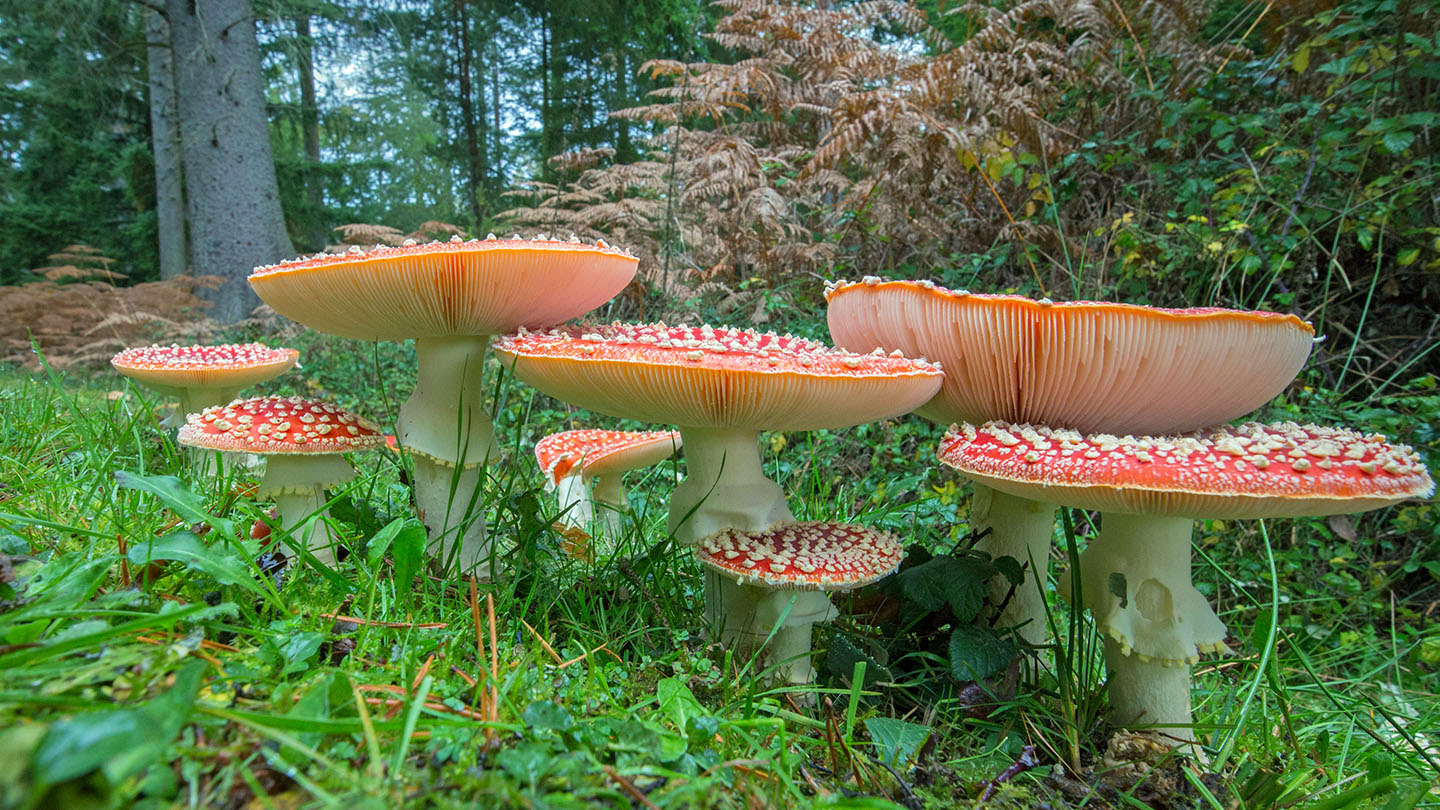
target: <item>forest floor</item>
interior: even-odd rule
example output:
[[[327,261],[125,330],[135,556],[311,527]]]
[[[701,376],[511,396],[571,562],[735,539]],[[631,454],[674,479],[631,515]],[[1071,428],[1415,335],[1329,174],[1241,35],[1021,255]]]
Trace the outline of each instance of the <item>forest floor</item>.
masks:
[[[265,507],[245,494],[253,472],[201,477],[156,419],[160,400],[108,373],[93,377],[11,369],[0,374],[0,808],[23,807],[856,807],[1007,807],[1382,808],[1440,807],[1440,522],[1435,504],[1412,504],[1356,519],[1200,524],[1194,578],[1232,630],[1231,650],[1196,667],[1194,703],[1205,757],[1173,757],[1156,735],[1108,729],[1094,628],[1049,590],[1057,643],[1025,652],[980,685],[956,678],[943,620],[889,635],[874,629],[887,592],[873,589],[839,600],[841,619],[816,631],[818,683],[793,691],[767,687],[762,664],[728,654],[701,626],[702,577],[697,563],[666,539],[663,516],[676,465],[633,476],[621,537],[592,542],[593,560],[570,555],[529,449],[548,431],[607,425],[508,380],[492,362],[497,430],[506,448],[486,487],[490,526],[512,575],[480,586],[425,564],[400,454],[382,451],[354,457],[360,477],[333,494],[332,518],[351,550],[333,573],[249,538]],[[767,471],[787,489],[797,516],[873,524],[900,533],[918,559],[966,545],[967,486],[932,460],[940,428],[906,418],[848,431],[761,435]],[[386,424],[412,381],[407,349],[303,337],[303,366],[265,391],[328,396]],[[1272,406],[1269,418],[1351,419],[1436,455],[1440,397],[1419,388],[1410,395],[1349,407],[1310,390]],[[1073,531],[1058,530],[1054,570],[1093,533],[1088,515],[1073,513]]]

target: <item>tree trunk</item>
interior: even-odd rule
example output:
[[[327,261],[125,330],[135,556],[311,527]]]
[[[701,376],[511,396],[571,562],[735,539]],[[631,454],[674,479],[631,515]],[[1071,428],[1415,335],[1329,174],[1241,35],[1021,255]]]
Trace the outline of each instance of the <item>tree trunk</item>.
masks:
[[[185,274],[187,261],[186,250],[183,182],[174,70],[168,24],[162,14],[153,10],[147,12],[147,41],[149,100],[155,170],[158,243],[160,278],[169,279]]]
[[[456,48],[458,52],[459,96],[466,149],[468,177],[466,195],[472,219],[471,228],[482,227],[481,191],[483,176],[472,91],[472,53],[466,0],[455,0],[457,20],[457,35]]]
[[[297,62],[301,95],[301,119],[303,134],[303,145],[306,163],[303,173],[306,190],[307,208],[304,233],[307,248],[318,251],[323,249],[328,240],[329,229],[325,218],[323,177],[319,170],[320,155],[318,107],[316,97],[313,57],[313,41],[309,15],[302,15],[296,18]]]
[[[191,269],[197,275],[215,275],[226,279],[223,285],[206,296],[216,304],[208,314],[225,324],[247,317],[258,301],[245,278],[255,266],[272,263],[294,255],[281,208],[270,141],[259,50],[250,0],[166,0],[174,57],[190,236]]]

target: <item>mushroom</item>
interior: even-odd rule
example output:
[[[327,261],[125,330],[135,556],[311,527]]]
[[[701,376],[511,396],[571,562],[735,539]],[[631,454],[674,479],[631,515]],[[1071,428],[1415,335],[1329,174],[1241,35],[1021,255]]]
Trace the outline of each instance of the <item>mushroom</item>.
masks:
[[[180,398],[179,415],[167,419],[167,423],[182,424],[187,415],[231,401],[246,387],[273,379],[296,365],[298,358],[298,350],[286,348],[270,348],[261,343],[206,346],[154,345],[124,349],[112,358],[111,364],[121,374],[162,394]]]
[[[800,338],[722,327],[615,324],[582,328],[519,333],[498,338],[493,348],[515,375],[550,396],[605,414],[679,426],[686,452],[687,476],[675,489],[670,503],[669,530],[686,546],[722,529],[758,530],[793,519],[780,486],[763,475],[757,435],[762,430],[807,430],[840,427],[901,414],[933,396],[943,374],[935,364],[898,357],[853,354]]]
[[[830,348],[806,339],[732,328],[618,324],[510,335],[497,339],[494,350],[517,377],[556,398],[605,414],[677,426],[685,444],[687,474],[672,493],[667,528],[684,545],[694,545],[705,536],[727,529],[755,531],[794,521],[780,486],[764,475],[757,445],[760,430],[809,430],[842,427],[903,414],[934,395],[944,374],[937,364],[878,353],[863,355]],[[720,625],[727,598],[717,574],[707,578],[707,616],[712,625]]]
[[[1010,295],[988,295],[949,290],[927,281],[886,281],[871,276],[858,283],[840,282],[827,287],[829,329],[836,345],[855,351],[878,349],[933,359],[943,364],[947,373],[939,394],[916,412],[941,424],[1003,420],[1114,434],[1174,433],[1200,429],[1244,416],[1279,394],[1304,365],[1314,339],[1313,328],[1291,315],[1210,308],[1168,309],[1103,302],[1053,302]],[[970,517],[973,530],[986,533],[976,547],[993,555],[1031,562],[1037,583],[1044,583],[1053,533],[1055,505],[996,491],[977,482]],[[1018,589],[999,620],[1033,643],[1043,643],[1047,632],[1043,588],[1028,584]],[[996,582],[991,599],[999,604],[1008,585]]]
[[[178,442],[189,447],[267,455],[267,470],[256,491],[258,498],[273,496],[283,529],[291,534],[295,544],[309,549],[323,564],[334,567],[336,541],[325,519],[328,515],[326,487],[353,479],[354,471],[340,454],[379,447],[385,442],[379,428],[367,420],[326,403],[295,397],[268,396],[238,400],[191,415],[179,431]]]
[[[637,258],[602,241],[592,245],[580,241],[497,239],[492,235],[483,240],[435,242],[313,256],[255,269],[249,280],[259,296],[279,313],[322,332],[359,340],[415,340],[419,372],[415,390],[403,406],[398,421],[399,439],[413,456],[417,506],[436,553],[447,562],[455,555],[461,569],[489,577],[492,547],[486,536],[480,493],[482,465],[496,453],[491,423],[483,408],[482,366],[489,336],[523,327],[547,327],[586,312],[619,293],[635,275]]]
[[[1225,628],[1190,581],[1192,519],[1318,516],[1366,511],[1431,494],[1435,486],[1420,458],[1408,447],[1346,429],[1289,423],[1231,425],[1177,436],[1152,437],[1116,436],[992,422],[978,428],[965,424],[951,428],[940,446],[939,458],[966,476],[1017,497],[1101,511],[1101,534],[1080,557],[1082,596],[1105,638],[1112,717],[1120,725],[1151,724],[1177,729],[1170,733],[1193,738],[1190,704],[1190,668],[1202,652],[1224,649]]]
[[[594,504],[601,504],[602,512],[598,520],[612,538],[619,535],[619,512],[628,507],[622,476],[626,472],[651,466],[674,454],[683,442],[678,431],[657,431],[643,432],[591,429],[582,429],[554,433],[543,438],[535,447],[536,460],[546,478],[546,487],[557,489],[562,523],[588,531],[596,517]]]
[[[774,662],[783,681],[796,684],[810,683],[815,677],[810,657],[812,625],[833,619],[837,613],[822,591],[846,591],[872,583],[896,571],[905,555],[898,539],[889,533],[860,526],[829,522],[781,523],[761,531],[724,530],[701,539],[693,551],[698,562],[719,575],[722,585],[719,623],[724,641],[747,653],[763,645],[773,628],[775,633],[766,650],[767,660]]]

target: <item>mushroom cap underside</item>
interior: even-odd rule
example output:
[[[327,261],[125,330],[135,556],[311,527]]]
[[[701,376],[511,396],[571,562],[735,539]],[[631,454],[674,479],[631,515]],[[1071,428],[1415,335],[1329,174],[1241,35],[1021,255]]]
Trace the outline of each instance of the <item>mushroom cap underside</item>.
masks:
[[[298,259],[258,269],[248,279],[258,295],[279,313],[319,331],[353,339],[387,340],[500,334],[522,327],[543,328],[586,313],[621,292],[633,279],[639,261],[627,252],[606,245],[554,240],[493,239],[461,241],[452,240]]]
[[[242,344],[130,347],[115,355],[110,362],[117,371],[143,384],[177,389],[207,387],[226,387],[241,388],[273,379],[296,365],[299,353],[296,349],[268,347],[260,343]]]
[[[855,351],[892,350],[941,362],[947,375],[939,394],[917,412],[938,422],[1005,420],[1099,432],[1153,434],[1192,431],[1242,417],[1268,402],[1291,382],[1307,360],[1314,338],[1314,328],[1292,315],[1213,308],[1168,309],[1104,302],[1048,302],[1010,295],[988,295],[948,290],[926,281],[867,281],[835,285],[827,290],[829,328],[835,344]]]
[[[681,446],[682,440],[678,431],[629,431],[594,429],[580,429],[549,434],[535,445],[536,462],[554,484],[579,467],[582,474],[588,477],[615,474],[651,466],[669,457]]]
[[[516,376],[551,396],[604,414],[678,426],[764,430],[802,430],[844,427],[903,414],[929,399],[939,387],[943,372],[935,364],[880,354],[861,355],[833,349],[805,339],[726,328],[612,324],[604,326],[502,336],[494,342],[494,351]]]

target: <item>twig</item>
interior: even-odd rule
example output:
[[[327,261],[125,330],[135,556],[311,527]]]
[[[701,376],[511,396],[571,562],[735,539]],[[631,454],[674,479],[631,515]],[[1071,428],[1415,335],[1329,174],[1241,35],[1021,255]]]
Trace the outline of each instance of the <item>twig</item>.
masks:
[[[435,655],[433,653],[428,656],[420,669],[412,680],[411,690],[413,692],[418,689],[420,684],[428,674],[435,659]]]
[[[1002,771],[993,779],[989,782],[979,798],[981,802],[987,801],[992,798],[1000,785],[1011,780],[1016,776],[1032,769],[1039,764],[1034,745],[1026,745],[1017,760]]]
[[[490,672],[491,676],[490,693],[489,719],[493,721],[498,720],[498,650],[497,633],[493,593],[487,593],[487,608],[490,643]],[[491,734],[493,730],[487,730],[487,737]]]
[[[557,665],[561,665],[564,661],[548,642],[527,622],[522,617],[520,620],[525,627],[539,642],[544,650],[551,656]]]
[[[611,765],[601,766],[606,774],[620,786],[622,790],[634,800],[650,810],[659,810],[659,807],[649,800],[647,796],[641,791],[627,778],[622,775]]]
[[[122,589],[131,587],[131,573],[128,562],[128,544],[122,533],[117,533],[117,545],[120,558],[119,569],[120,567],[120,586]]]
[[[429,622],[425,623],[405,622],[390,622],[366,619],[361,617],[350,616],[336,613],[320,613],[318,617],[360,625],[365,625],[395,629],[443,629],[449,625],[444,622]]]

